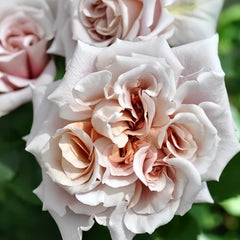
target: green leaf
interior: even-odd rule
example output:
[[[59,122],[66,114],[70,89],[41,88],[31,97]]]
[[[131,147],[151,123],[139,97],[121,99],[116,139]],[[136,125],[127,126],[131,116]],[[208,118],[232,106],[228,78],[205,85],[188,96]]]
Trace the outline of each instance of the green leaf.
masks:
[[[0,183],[3,183],[8,181],[12,179],[15,174],[15,173],[12,169],[0,162]]]
[[[24,105],[13,111],[7,115],[0,118],[0,133],[1,131],[0,140],[2,142],[15,142],[20,140],[26,135],[30,132],[33,117],[32,104],[28,103]]]
[[[157,240],[177,240],[196,239],[199,232],[199,229],[197,223],[193,217],[188,213],[183,216],[175,216],[168,224],[157,229],[153,234],[153,239]]]
[[[239,69],[240,61],[240,16],[240,3],[231,6],[223,10],[220,16],[219,21],[218,27],[219,39],[219,54],[223,68],[226,73],[226,77],[227,81],[226,82],[228,86],[228,90],[232,93],[236,94],[239,93],[239,85],[240,67]]]
[[[235,4],[223,10],[219,18],[218,25],[219,29],[221,29],[228,25],[229,24],[234,23],[232,22],[240,21],[240,4]]]
[[[230,236],[228,235],[224,236],[212,234],[207,234],[203,233],[199,235],[197,239],[198,240],[238,240],[240,239],[236,236]]]
[[[208,186],[211,194],[215,202],[219,202],[229,198],[235,197],[240,194],[240,179],[239,175],[240,163],[240,153],[238,153],[228,164],[224,170],[220,178],[219,182],[214,181],[208,182]]]
[[[56,75],[55,80],[57,80],[62,79],[64,75],[66,70],[65,63],[65,58],[60,56],[55,55],[54,58],[56,66]]]
[[[83,232],[83,240],[101,239],[107,240],[111,240],[110,234],[108,228],[104,226],[98,225],[100,224],[95,223],[94,225],[89,231]]]
[[[210,230],[217,227],[221,225],[223,221],[223,219],[221,215],[218,210],[220,209],[213,209],[214,205],[208,204],[194,204],[191,210],[190,209],[190,214],[193,216],[201,230]]]
[[[7,184],[8,189],[14,194],[21,199],[29,204],[38,205],[42,205],[42,204],[38,198],[37,198],[33,192],[34,189],[40,184],[41,180],[41,171],[40,167],[34,157],[29,153],[25,152],[24,148],[20,151],[19,149],[19,155],[20,155],[22,159],[21,166],[17,174],[13,180]]]
[[[236,107],[232,106],[231,105],[231,110],[234,121],[236,125],[236,129],[237,127],[236,132],[237,130],[236,134],[238,138],[239,141],[240,139],[240,113]]]
[[[8,199],[3,203],[0,202],[0,236],[1,240],[40,240],[47,239],[56,240],[60,240],[61,238],[59,231],[54,221],[51,217],[48,212],[42,212],[41,206],[35,206],[29,205],[14,195],[10,192],[8,192]]]
[[[240,194],[239,196],[225,200],[219,204],[229,213],[229,214],[237,217],[240,217]]]

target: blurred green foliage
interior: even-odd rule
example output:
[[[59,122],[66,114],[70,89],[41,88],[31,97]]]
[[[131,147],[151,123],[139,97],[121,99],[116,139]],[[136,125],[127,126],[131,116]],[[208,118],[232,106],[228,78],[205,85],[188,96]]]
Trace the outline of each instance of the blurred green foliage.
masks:
[[[47,212],[42,211],[42,202],[31,192],[41,183],[41,173],[40,168],[33,156],[24,150],[25,144],[22,138],[28,134],[30,130],[32,121],[32,104],[28,103],[6,116],[0,118],[0,231],[0,240],[37,240],[48,239],[55,240],[62,239],[55,223]],[[133,240],[240,240],[240,179],[239,175],[240,169],[240,154],[238,154],[229,163],[222,174],[219,182],[209,182],[209,188],[215,202],[214,204],[195,204],[189,212],[183,217],[177,216],[168,224],[156,230],[151,236],[147,234],[137,235]],[[219,21],[218,32],[220,37],[219,48],[219,53],[222,65],[226,73],[226,84],[237,128],[240,128],[240,36],[240,3],[231,5],[229,1],[222,12]],[[91,230],[83,233],[83,240],[101,239],[110,240],[110,236],[107,229],[96,224]],[[65,64],[63,58],[56,58],[58,72],[57,79],[63,77]]]

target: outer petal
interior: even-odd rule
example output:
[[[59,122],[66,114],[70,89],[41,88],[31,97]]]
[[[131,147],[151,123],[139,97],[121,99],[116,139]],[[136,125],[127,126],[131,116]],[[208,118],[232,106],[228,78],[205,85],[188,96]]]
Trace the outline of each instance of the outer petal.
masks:
[[[174,4],[170,5],[168,8],[169,12],[172,13],[175,19],[174,20],[172,26],[174,29],[174,35],[169,39],[169,43],[173,46],[179,45],[210,37],[216,32],[217,21],[218,17],[223,5],[224,0],[198,0],[188,1],[176,0]]]
[[[42,151],[44,146],[46,145],[50,138],[55,132],[57,128],[61,128],[68,123],[58,117],[57,109],[53,105],[47,98],[49,94],[55,87],[59,82],[54,83],[48,86],[50,87],[44,86],[38,88],[34,88],[33,93],[33,99],[34,113],[33,122],[32,126],[31,131],[27,138],[26,150],[32,153],[39,161],[41,160],[43,152]],[[39,116],[39,111],[41,113]],[[39,162],[41,166],[41,162]]]
[[[81,203],[86,204],[92,206],[96,206],[102,203],[104,207],[112,207],[116,206],[122,202],[123,201],[129,201],[134,193],[135,185],[133,184],[126,186],[117,188],[113,188],[103,184],[101,184],[92,190],[92,191],[84,193],[76,194],[76,197]]]
[[[217,130],[218,135],[220,139],[218,146],[217,154],[215,158],[207,172],[202,176],[204,180],[218,180],[221,173],[224,168],[229,161],[240,149],[239,143],[236,136],[236,133],[232,118],[227,94],[224,82],[223,76],[215,73],[204,73],[199,75],[197,81],[192,81],[186,82],[179,87],[176,97],[180,102],[186,103],[190,102],[196,104],[200,104],[200,105],[214,126]]]
[[[212,203],[214,202],[211,195],[210,194],[210,193],[207,186],[206,182],[203,182],[202,184],[202,188],[201,190],[196,197],[195,201],[193,202],[198,203],[206,202],[208,203]]]
[[[0,117],[6,114],[15,109],[21,105],[31,100],[32,96],[32,92],[29,86],[25,88],[16,91],[3,94],[0,94]],[[56,68],[55,70],[55,65],[53,61],[51,61],[47,66],[40,76],[32,82],[34,84],[31,86],[38,86],[48,84],[54,80],[55,74]]]
[[[97,55],[102,49],[93,47],[83,43],[78,42],[73,58],[70,65],[68,66],[67,71],[60,85],[56,89],[49,97],[52,101],[56,103],[60,109],[60,116],[65,119],[72,120],[79,120],[80,116],[79,115],[79,111],[77,108],[77,106],[72,94],[72,90],[75,86],[78,81],[89,73],[94,72],[95,68],[94,62]],[[64,99],[62,94],[64,91]],[[88,111],[88,109],[85,110]],[[76,110],[75,108],[76,105]]]
[[[173,24],[174,19],[173,15],[169,13],[165,7],[164,8],[165,4],[164,1],[160,0],[143,0],[145,7],[143,11],[143,14],[141,28],[140,36],[138,38],[142,40],[146,40],[151,38],[155,36],[164,36],[165,38],[169,38],[173,33],[172,29],[168,26],[172,24]]]
[[[104,212],[95,215],[95,218],[98,223],[105,226],[108,226],[109,230],[110,230],[111,238],[115,240],[130,240],[134,237],[135,233],[129,231],[123,221],[124,215],[127,209],[127,204],[126,202],[122,202],[114,208],[109,208]]]
[[[170,159],[165,161],[174,166],[175,166],[177,174],[175,178],[181,181],[185,181],[184,185],[183,192],[181,195],[181,198],[178,209],[177,208],[176,214],[183,215],[190,209],[197,196],[201,190],[202,188],[201,182],[201,178],[199,174],[192,164],[188,161],[184,159]],[[179,192],[175,194],[177,195],[181,192]]]
[[[55,27],[56,29],[56,34],[54,38],[53,42],[48,50],[48,53],[60,55],[66,57],[66,65],[69,63],[73,56],[77,41],[73,40],[72,37],[72,30],[71,26],[69,13],[70,1],[60,0],[56,0],[54,1],[58,3],[56,8],[56,6],[55,5],[55,10],[57,10],[56,15]],[[47,0],[49,1],[54,2],[51,0]]]
[[[178,47],[172,48],[172,50],[175,55],[179,60],[183,66],[188,66],[186,67],[185,67],[182,73],[183,76],[192,75],[193,73],[197,73],[205,70],[211,70],[223,75],[224,73],[221,67],[220,61],[218,55],[218,35],[214,35],[213,37],[203,40],[184,45]]]
[[[231,118],[231,113],[229,108],[224,110],[220,108],[216,109],[216,106],[213,104],[204,103],[206,104],[201,104],[202,108],[203,108],[210,119],[214,124],[218,131],[220,139],[221,139],[219,145],[217,153],[215,160],[211,166],[203,177],[203,179],[208,180],[218,180],[224,168],[231,159],[236,154],[240,151],[240,145],[238,140],[236,136],[236,132],[232,117]]]
[[[34,190],[34,192],[40,199],[43,203],[43,210],[48,210],[53,211],[60,216],[64,216],[66,213],[66,206],[73,203],[75,201],[73,196],[69,195],[66,191],[53,182],[52,181],[49,177],[48,175],[43,172],[43,178],[42,182],[37,189]]]
[[[179,205],[179,200],[177,201],[173,201],[168,204],[168,206],[161,211],[155,214],[147,215],[139,215],[135,214],[133,210],[131,209],[128,210],[124,218],[124,222],[127,228],[131,231],[138,234],[139,233],[143,233],[148,232],[149,234],[153,233],[156,228],[160,226],[168,223],[174,216],[177,209]]]
[[[85,216],[77,215],[70,212],[68,212],[63,216],[62,217],[57,214],[53,211],[49,211],[51,215],[55,221],[58,226],[59,230],[60,230],[61,234],[63,240],[82,240],[82,230],[79,224],[80,222],[86,220],[84,221],[89,220],[89,217]]]
[[[76,199],[67,193],[50,180],[47,175],[43,174],[43,181],[39,187],[35,191],[38,197],[42,200],[43,204],[43,209],[48,210],[56,222],[60,230],[63,240],[82,240],[82,230],[88,230],[93,226],[94,222],[91,216],[76,214],[67,208],[67,204],[72,204]]]
[[[149,40],[137,42],[133,42],[117,40],[114,44],[109,47],[104,49],[101,53],[98,54],[96,62],[96,66],[98,70],[104,69],[114,61],[115,57],[119,55],[122,56],[130,56],[133,54],[139,54],[148,56],[161,58],[165,58],[175,74],[176,79],[178,79],[183,68],[181,64],[174,54],[173,54],[171,49],[164,38],[158,37],[160,38],[153,38]]]

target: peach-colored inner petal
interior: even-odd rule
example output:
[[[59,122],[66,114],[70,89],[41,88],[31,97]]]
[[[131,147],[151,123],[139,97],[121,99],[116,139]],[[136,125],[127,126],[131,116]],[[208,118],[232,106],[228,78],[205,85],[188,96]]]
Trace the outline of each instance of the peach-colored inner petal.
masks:
[[[93,155],[90,154],[90,150],[88,146],[86,146],[84,142],[72,132],[65,132],[64,135],[63,133],[59,142],[59,146],[62,152],[62,166],[63,170],[68,177],[73,180],[81,178],[83,182],[87,181],[91,175],[92,173],[93,163],[94,165]]]
[[[165,141],[166,146],[164,147],[166,154],[171,154],[175,157],[182,157],[192,161],[194,161],[195,157],[196,157],[196,153],[198,149],[197,143],[195,142],[193,137],[190,131],[180,124],[174,123],[168,129],[166,134]]]

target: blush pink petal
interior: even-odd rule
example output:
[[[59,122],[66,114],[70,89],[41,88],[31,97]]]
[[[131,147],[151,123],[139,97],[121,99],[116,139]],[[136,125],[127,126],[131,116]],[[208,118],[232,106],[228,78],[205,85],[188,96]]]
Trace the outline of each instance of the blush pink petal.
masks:
[[[88,230],[93,226],[94,222],[91,216],[83,215],[77,215],[66,207],[76,201],[76,199],[68,194],[61,188],[54,184],[48,177],[48,176],[43,173],[43,180],[40,185],[34,192],[40,199],[43,203],[43,210],[48,210],[56,222],[59,228],[61,233],[64,240],[72,239],[73,240],[77,240],[81,239],[82,230]]]
[[[54,182],[58,183],[62,187],[71,194],[89,191],[96,187],[100,183],[101,175],[101,171],[100,167],[95,160],[93,153],[93,144],[87,132],[86,134],[84,127],[82,123],[72,123],[59,130],[53,135],[49,141],[49,145],[46,145],[42,152],[43,158],[49,161],[43,162],[45,168],[47,172]],[[92,127],[89,126],[85,128]]]
[[[102,176],[102,183],[103,183],[111,187],[116,188],[129,185],[135,182],[137,178],[134,172],[133,171],[132,163],[131,162],[127,164],[128,163],[117,163],[113,162],[110,158],[112,154],[111,152],[114,145],[109,138],[99,138],[94,142],[95,148],[95,155],[96,159],[101,166],[104,167],[104,172]]]
[[[31,82],[35,80],[41,74],[48,62],[49,58],[46,54],[46,47],[47,41],[43,40],[30,47],[29,49],[20,51],[14,54],[9,55],[0,57],[0,69],[3,73],[4,78],[0,81],[3,81],[6,77],[8,84],[14,88],[22,88],[27,86]],[[21,66],[16,68],[12,68],[12,66]],[[0,87],[0,93],[2,90]],[[38,58],[35,57],[37,54]]]
[[[47,63],[49,59],[49,58],[46,53],[47,47],[47,42],[46,40],[42,40],[30,47],[26,50],[28,55],[28,61],[30,65],[31,72],[30,73],[32,78],[36,78],[42,71]]]
[[[69,195],[66,191],[57,185],[53,182],[52,181],[46,173],[43,173],[43,176],[41,184],[34,191],[34,192],[39,198],[43,203],[43,210],[48,210],[53,211],[59,215],[60,216],[64,216],[66,213],[66,206],[73,203],[75,201],[76,201],[73,196]]]
[[[31,78],[29,72],[28,59],[27,54],[25,50],[23,50],[16,53],[10,55],[4,56],[0,56],[0,71],[7,74],[13,75],[18,77],[27,79]],[[19,66],[14,68],[12,66]]]
[[[159,0],[155,0],[151,1],[143,0],[145,7],[143,12],[142,23],[140,27],[140,33],[138,37],[139,39],[144,40],[150,39],[155,37],[156,36],[163,36],[167,39],[173,35],[173,31],[169,27],[173,22],[174,21],[174,17],[167,10],[164,6],[166,6],[165,5],[164,1]]]
[[[203,176],[203,180],[219,180],[220,175],[227,164],[232,158],[236,154],[240,151],[240,145],[238,140],[236,136],[236,131],[234,123],[231,114],[230,108],[222,109],[219,105],[217,108],[214,104],[208,103],[200,104],[204,110],[209,118],[214,124],[214,125],[218,131],[218,134],[220,138],[220,142],[219,142],[217,154],[212,164],[208,170]]]
[[[117,240],[124,240],[122,239],[130,240],[134,238],[135,233],[129,231],[124,223],[123,219],[127,208],[127,203],[125,202],[120,203],[120,204],[113,208],[109,208],[104,212],[95,215],[95,218],[98,223],[105,226],[108,226],[110,233],[112,239]]]
[[[179,78],[183,69],[183,67],[172,51],[168,44],[164,38],[158,37],[160,38],[153,38],[145,41],[133,42],[124,41],[118,40],[112,45],[102,51],[98,54],[96,62],[96,66],[98,70],[104,69],[110,65],[114,62],[116,56],[120,55],[121,56],[132,56],[132,54],[139,54],[153,57],[164,58],[168,60],[167,62],[171,69],[173,70],[175,79]]]
[[[152,97],[156,97],[160,95],[172,99],[175,94],[175,81],[174,74],[167,63],[163,60],[161,61],[156,61],[152,63],[148,64],[142,64],[129,71],[124,73],[120,75],[117,81],[114,86],[114,90],[119,96],[119,101],[122,106],[126,108],[131,106],[125,104],[130,102],[130,99],[128,91],[135,88],[141,88],[148,95]],[[127,59],[124,60],[127,62]]]
[[[132,208],[136,215],[149,215],[153,214],[153,215],[162,211],[166,208],[168,208],[168,206],[172,199],[172,195],[174,188],[175,187],[173,182],[169,179],[167,179],[166,184],[166,186],[160,191],[152,191],[145,186],[142,186],[142,194],[137,204]]]
[[[7,93],[0,94],[0,116],[6,115],[6,114],[32,99],[32,92],[30,87],[26,87],[26,88]],[[53,61],[50,61],[40,76],[32,81],[32,86],[39,86],[51,83],[53,81],[55,74],[56,70],[55,65]],[[22,79],[19,80],[22,81]]]
[[[214,201],[210,193],[206,182],[202,182],[202,188],[201,190],[196,197],[195,201],[193,202],[196,203],[201,203],[205,202],[210,203],[214,203]]]
[[[57,225],[61,234],[62,239],[65,240],[81,240],[82,238],[82,231],[86,231],[90,229],[94,224],[94,220],[90,217],[86,215],[78,215],[69,211],[63,216],[60,216],[53,211],[49,210],[50,213]]]
[[[85,204],[83,204],[75,198],[77,200],[72,203],[68,205],[69,209],[75,214],[86,215],[91,216],[95,214],[99,214],[105,211],[106,211],[106,207],[105,207],[101,204],[100,204],[96,206],[92,206]]]
[[[195,104],[199,104],[203,102],[212,102],[217,104],[223,108],[224,109],[228,109],[229,107],[229,102],[224,80],[224,75],[216,73],[217,72],[207,72],[203,73],[200,73],[196,80],[188,81],[184,82],[178,89],[175,98],[178,103],[190,104],[188,103]]]
[[[70,65],[68,66],[68,70],[60,84],[56,89],[49,97],[51,101],[55,102],[60,109],[60,116],[65,119],[74,121],[89,118],[90,114],[89,108],[87,107],[84,108],[80,106],[76,102],[72,95],[72,90],[75,85],[79,80],[95,70],[94,63],[96,57],[98,53],[102,49],[96,48],[80,42],[79,41],[72,60]],[[62,91],[64,91],[64,101],[62,95]]]
[[[172,48],[172,50],[174,54],[179,60],[183,66],[188,66],[186,69],[185,67],[182,73],[182,76],[186,76],[201,71],[206,71],[211,70],[220,74],[224,75],[224,73],[221,67],[220,61],[218,55],[218,41],[219,37],[216,33],[215,35],[209,38],[199,41],[177,47]]]
[[[119,132],[118,130],[113,132],[111,128],[111,123],[115,122],[119,120],[120,121],[121,117],[123,114],[121,112],[123,109],[118,103],[112,100],[107,101],[107,100],[100,102],[94,109],[93,113],[92,114],[92,122],[93,126],[96,130],[96,131],[104,136],[109,137],[114,143],[118,145],[119,148],[124,147],[128,140],[128,136],[124,133],[124,129],[128,128],[128,127],[124,122],[124,126],[119,125],[120,127]]]
[[[104,70],[96,73],[92,73],[81,79],[76,85],[73,90],[73,95],[76,100],[79,104],[88,106],[97,104],[101,99],[105,98],[104,94],[104,90],[106,85],[111,83],[112,76],[111,72]],[[88,93],[90,94],[86,94],[86,92]]]
[[[86,204],[92,206],[96,206],[102,203],[104,207],[112,207],[116,206],[122,202],[125,201],[129,201],[134,193],[135,185],[133,184],[126,186],[117,188],[113,188],[108,186],[104,184],[101,184],[89,192],[76,194],[76,197],[81,203]]]
[[[52,84],[39,87],[33,87],[33,106],[35,110],[34,112],[33,121],[32,127],[30,133],[27,137],[27,144],[26,150],[29,151],[39,160],[42,158],[43,150],[45,146],[48,142],[51,136],[55,134],[56,129],[61,128],[69,122],[64,121],[63,119],[59,119],[55,105],[48,100],[47,97],[56,87],[60,83],[57,81]],[[39,109],[41,109],[41,113],[39,117],[38,113]],[[40,166],[42,166],[43,162],[39,162]],[[47,117],[49,121],[44,121]],[[53,114],[49,115],[49,113],[50,112]]]
[[[139,234],[147,232],[147,233],[152,234],[155,230],[157,228],[160,226],[167,224],[174,216],[177,209],[179,205],[179,200],[175,201],[173,201],[168,204],[168,206],[161,211],[154,214],[146,215],[148,214],[142,214],[142,215],[134,213],[133,209],[128,209],[125,215],[124,220],[125,226],[132,232]]]
[[[141,1],[131,0],[120,0],[119,3],[123,10],[122,19],[123,31],[122,36],[125,37],[126,35],[126,39],[129,40],[133,40],[139,32],[139,26],[141,22],[141,20],[140,18],[142,10],[143,4]],[[130,34],[128,33],[132,31],[134,30],[136,31],[135,34]]]
[[[192,164],[187,160],[179,158],[180,159],[174,158],[166,160],[165,160],[167,163],[172,165],[176,170],[176,180],[177,178],[175,189],[176,187],[176,193],[175,197],[179,196],[180,193],[181,195],[181,200],[179,204],[179,206],[176,212],[176,214],[181,215],[185,214],[191,207],[196,197],[202,188],[201,178],[198,172]],[[180,192],[177,190],[181,189]]]

